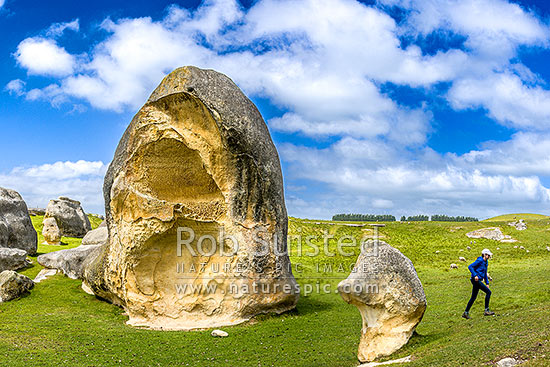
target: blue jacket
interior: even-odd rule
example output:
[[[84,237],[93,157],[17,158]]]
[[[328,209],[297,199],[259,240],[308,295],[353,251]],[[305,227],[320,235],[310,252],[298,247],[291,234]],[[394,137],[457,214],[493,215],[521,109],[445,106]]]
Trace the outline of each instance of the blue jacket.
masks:
[[[472,275],[472,279],[476,276],[478,276],[480,280],[485,280],[485,282],[488,286],[489,283],[487,275],[488,261],[484,260],[480,255],[473,263],[469,265],[468,269],[469,269]]]

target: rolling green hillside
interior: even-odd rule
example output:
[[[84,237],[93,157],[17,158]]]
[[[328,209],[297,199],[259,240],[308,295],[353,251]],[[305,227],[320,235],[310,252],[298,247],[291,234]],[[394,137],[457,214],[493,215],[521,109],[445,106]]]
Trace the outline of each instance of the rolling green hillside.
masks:
[[[524,213],[520,213],[516,214],[507,214],[494,217],[483,220],[486,222],[507,221],[512,221],[522,219],[526,220],[529,219],[550,219],[550,216],[540,214]]]
[[[121,309],[87,294],[80,289],[81,282],[58,275],[36,285],[29,295],[19,300],[0,304],[0,365],[19,366],[74,366],[83,365],[106,366],[289,366],[359,366],[356,357],[361,327],[361,318],[356,308],[345,303],[335,291],[338,282],[347,277],[349,267],[355,262],[358,249],[351,248],[352,256],[305,256],[299,252],[297,235],[349,235],[359,240],[372,231],[369,227],[354,227],[339,223],[291,218],[289,222],[290,250],[295,275],[303,290],[311,287],[311,293],[302,296],[295,310],[278,316],[268,315],[256,317],[250,323],[222,328],[230,334],[228,338],[212,338],[209,330],[186,332],[165,332],[132,328],[124,324],[127,318]],[[550,226],[547,220],[527,220],[528,230],[520,231],[505,225],[500,226],[504,233],[518,239],[518,243],[503,243],[482,239],[473,241],[464,235],[468,232],[488,225],[480,222],[457,223],[449,222],[388,223],[381,231],[381,236],[413,261],[426,292],[428,307],[415,335],[404,348],[393,355],[390,359],[412,355],[414,360],[404,367],[429,366],[492,366],[497,361],[509,355],[526,361],[522,366],[550,366],[550,254]],[[492,307],[498,314],[494,317],[482,317],[482,297],[478,298],[471,312],[473,319],[468,321],[460,317],[468,300],[471,289],[467,267],[486,246],[495,253],[489,268],[492,279]],[[34,277],[41,268],[35,261],[33,267],[22,270],[23,274]],[[39,245],[39,253],[57,251],[60,247]],[[329,284],[330,293],[316,293],[315,286]],[[69,245],[63,248],[78,246],[80,239],[63,239]],[[328,244],[329,251],[336,252],[336,239],[329,239]],[[450,263],[457,263],[460,269],[450,270]],[[38,228],[41,218],[35,217],[34,222]],[[467,262],[458,261],[461,256],[466,258]],[[513,247],[518,245],[524,246],[525,250]],[[312,241],[321,245],[322,239]]]

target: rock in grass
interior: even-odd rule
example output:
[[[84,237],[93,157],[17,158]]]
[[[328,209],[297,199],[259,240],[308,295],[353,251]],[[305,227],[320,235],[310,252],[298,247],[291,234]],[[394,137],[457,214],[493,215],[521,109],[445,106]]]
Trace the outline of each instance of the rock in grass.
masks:
[[[269,312],[280,313],[294,308],[299,296],[299,289],[292,274],[286,245],[288,220],[284,200],[282,174],[278,155],[266,125],[256,107],[228,77],[212,70],[184,67],[174,71],[163,80],[133,119],[123,136],[105,178],[104,189],[109,240],[102,253],[85,271],[85,282],[98,296],[123,306],[129,314],[128,324],[166,330],[217,327],[243,322],[258,314]],[[200,285],[217,285],[215,290],[187,294],[184,287]],[[209,265],[199,274],[191,272],[205,260]],[[227,262],[230,268],[217,270],[211,265],[223,267]],[[254,285],[263,287],[261,292],[252,291]]]
[[[458,265],[453,263],[451,264],[450,265],[450,269],[458,269]]]
[[[6,302],[20,297],[34,287],[34,282],[29,278],[23,275],[11,270],[7,270],[0,273],[0,302]]]
[[[550,253],[550,247],[548,246],[546,247],[547,251],[549,251]]]
[[[61,245],[61,232],[58,226],[56,221],[54,217],[50,217],[43,220],[43,227],[42,234],[45,240],[44,244],[49,245]]]
[[[490,228],[485,228],[476,230],[468,233],[465,235],[471,238],[482,238],[494,240],[499,241],[505,238],[504,235],[499,227],[488,227]]]
[[[459,261],[466,262],[466,259],[463,257],[459,257]]]
[[[372,253],[364,252],[359,255],[353,272],[338,285],[338,291],[345,301],[357,307],[362,317],[363,325],[357,358],[362,362],[369,362],[380,357],[390,355],[406,344],[423,317],[427,304],[423,288],[412,262],[399,251],[383,241],[369,241],[367,247],[373,249]]]
[[[517,365],[521,363],[521,362],[516,360],[516,359],[509,357],[507,358],[505,358],[497,362],[497,367],[512,367]]]
[[[70,278],[75,279],[82,279],[83,275],[83,266],[86,260],[90,256],[97,256],[101,246],[97,245],[90,245],[84,246],[82,245],[75,248],[51,252],[38,256],[37,260],[39,264],[49,269],[57,269]]]
[[[25,251],[30,255],[35,255],[37,250],[37,234],[32,224],[28,211],[27,206],[20,195],[16,191],[0,187],[0,247],[20,249]]]
[[[213,330],[211,334],[214,337],[227,337],[229,334],[227,332],[217,329],[215,330]]]
[[[39,272],[33,281],[35,282],[33,283],[39,283],[44,280],[58,273],[56,269],[52,269],[44,268]]]
[[[63,236],[81,238],[92,229],[88,218],[82,208],[79,201],[74,200],[64,197],[59,197],[59,199],[51,200],[50,201],[46,209],[45,218],[55,218],[58,226]]]
[[[7,248],[0,247],[0,272],[7,270],[17,270],[25,267],[30,264],[27,260],[27,252],[21,249]]]
[[[105,245],[108,241],[108,228],[103,223],[97,228],[87,233],[84,237],[82,241],[82,245]]]

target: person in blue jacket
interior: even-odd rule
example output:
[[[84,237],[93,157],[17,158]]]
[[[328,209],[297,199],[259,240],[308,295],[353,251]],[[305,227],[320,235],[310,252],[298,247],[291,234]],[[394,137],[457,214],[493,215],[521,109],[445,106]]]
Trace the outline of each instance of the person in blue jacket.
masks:
[[[491,316],[496,314],[489,309],[489,305],[491,294],[491,292],[488,286],[489,282],[487,271],[489,258],[493,255],[489,249],[484,249],[481,256],[476,259],[468,268],[471,273],[471,282],[473,286],[471,297],[463,314],[462,317],[466,319],[471,319],[469,312],[481,289],[486,294],[485,299],[485,307],[484,316]],[[485,284],[481,283],[484,279]]]

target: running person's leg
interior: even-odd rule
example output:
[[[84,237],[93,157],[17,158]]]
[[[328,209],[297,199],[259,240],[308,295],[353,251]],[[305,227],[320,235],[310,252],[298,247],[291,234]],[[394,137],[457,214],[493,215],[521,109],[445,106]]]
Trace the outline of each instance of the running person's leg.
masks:
[[[473,286],[472,290],[472,294],[470,299],[468,303],[466,308],[465,313],[469,313],[470,310],[473,304],[476,299],[480,288],[479,286],[480,282],[473,279],[471,279],[472,286]]]
[[[485,292],[486,296],[485,297],[485,309],[488,309],[489,307],[490,298],[492,293],[490,289],[483,283],[480,280],[479,282],[479,289],[484,292]]]

